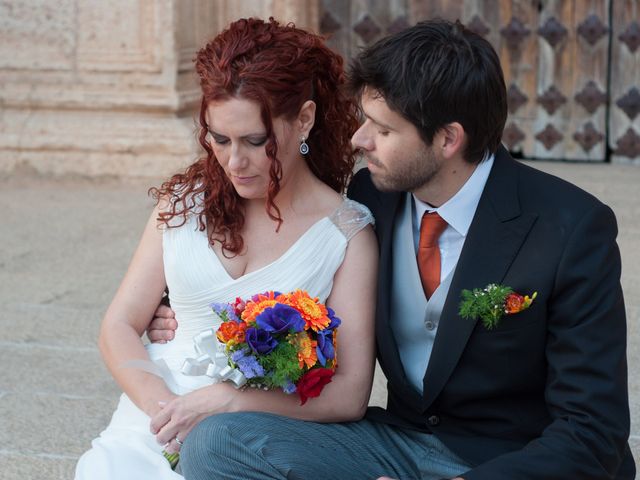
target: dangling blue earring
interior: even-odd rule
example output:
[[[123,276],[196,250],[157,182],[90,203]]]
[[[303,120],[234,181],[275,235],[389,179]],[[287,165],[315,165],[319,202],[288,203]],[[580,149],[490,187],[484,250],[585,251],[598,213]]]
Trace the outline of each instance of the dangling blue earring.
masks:
[[[307,155],[309,151],[309,146],[305,141],[305,136],[301,137],[301,141],[300,145],[299,150],[302,155]]]

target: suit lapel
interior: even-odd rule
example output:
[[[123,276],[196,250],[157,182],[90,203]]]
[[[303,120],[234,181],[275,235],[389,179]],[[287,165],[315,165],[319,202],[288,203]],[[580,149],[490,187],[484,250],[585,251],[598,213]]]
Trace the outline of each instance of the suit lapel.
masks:
[[[501,146],[496,154],[493,167],[484,189],[457,265],[442,313],[429,364],[424,379],[423,409],[427,409],[439,394],[453,371],[475,326],[475,321],[463,319],[458,314],[459,303],[462,289],[483,288],[491,283],[500,283],[504,277],[532,226],[537,216],[532,214],[521,215],[517,191],[517,164]]]

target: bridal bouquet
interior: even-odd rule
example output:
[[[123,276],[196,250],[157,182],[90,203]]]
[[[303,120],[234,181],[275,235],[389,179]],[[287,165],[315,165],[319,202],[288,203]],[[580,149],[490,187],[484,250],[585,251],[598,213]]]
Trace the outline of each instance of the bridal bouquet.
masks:
[[[207,329],[194,337],[194,346],[199,356],[185,359],[181,372],[186,375],[207,375],[216,381],[232,381],[238,388],[245,385],[267,389],[280,389],[287,394],[298,393],[303,406],[309,398],[318,397],[325,385],[329,383],[337,367],[336,344],[337,328],[341,322],[332,309],[327,307],[304,291],[298,290],[284,294],[270,290],[246,300],[238,298],[232,303],[215,303],[211,305],[213,312],[223,321],[217,330]],[[178,462],[179,454],[162,453],[174,469]]]
[[[211,305],[214,311],[223,321],[216,333],[217,339],[225,345],[224,352],[227,357],[228,366],[241,373],[249,386],[267,389],[280,389],[287,394],[298,393],[303,406],[309,398],[319,396],[324,386],[330,382],[337,366],[336,349],[336,330],[341,322],[332,310],[301,289],[288,293],[271,291],[256,295],[247,300],[237,298],[234,303],[219,303]]]

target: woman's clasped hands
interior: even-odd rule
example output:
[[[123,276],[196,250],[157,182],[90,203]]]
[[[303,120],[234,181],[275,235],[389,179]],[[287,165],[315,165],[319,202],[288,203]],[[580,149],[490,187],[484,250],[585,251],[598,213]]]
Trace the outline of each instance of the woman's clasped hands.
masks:
[[[190,431],[201,421],[208,416],[229,411],[235,396],[238,392],[230,383],[220,383],[196,390],[183,396],[177,396],[167,402],[159,402],[160,410],[151,418],[150,427],[151,433],[155,435],[158,443],[165,446],[165,451],[170,454],[179,452],[180,448]]]

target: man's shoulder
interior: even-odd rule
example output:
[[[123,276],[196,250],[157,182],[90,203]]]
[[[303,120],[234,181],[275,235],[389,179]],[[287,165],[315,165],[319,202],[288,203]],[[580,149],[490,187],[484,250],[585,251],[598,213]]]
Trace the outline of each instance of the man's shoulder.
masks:
[[[514,170],[517,176],[518,194],[522,207],[555,211],[562,210],[574,211],[578,210],[582,211],[603,206],[602,202],[592,194],[572,183],[559,177],[541,170],[534,165],[524,163],[509,157],[509,161],[515,166]]]

